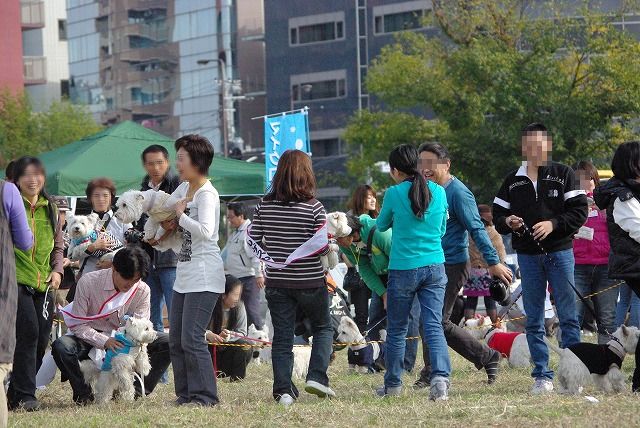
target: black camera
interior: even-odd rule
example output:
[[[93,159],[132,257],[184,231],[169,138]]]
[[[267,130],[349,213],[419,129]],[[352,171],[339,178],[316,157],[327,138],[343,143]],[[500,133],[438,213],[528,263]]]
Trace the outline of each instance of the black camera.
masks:
[[[506,306],[510,303],[511,297],[511,290],[509,284],[506,284],[499,279],[493,278],[489,288],[490,295],[492,299],[493,299],[502,306]]]
[[[124,235],[125,241],[129,244],[138,244],[144,241],[144,232],[142,232],[132,228],[126,231],[125,231]]]

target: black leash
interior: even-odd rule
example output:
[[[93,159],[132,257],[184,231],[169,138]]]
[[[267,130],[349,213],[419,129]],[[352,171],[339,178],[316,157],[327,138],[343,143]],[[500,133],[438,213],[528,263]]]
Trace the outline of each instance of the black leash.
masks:
[[[519,231],[513,232],[520,236],[527,235],[535,242],[538,247],[548,259],[549,259],[556,269],[558,268],[553,259],[538,240],[535,239],[531,230],[526,224],[522,223],[522,227]],[[592,315],[595,321],[597,317],[595,310],[591,306],[587,300],[579,291],[575,286],[572,281],[568,281],[570,286],[574,292],[589,311]],[[599,331],[598,333],[603,332],[612,339],[619,342],[618,338],[614,336],[609,332],[605,326],[601,326],[597,323],[597,327]]]

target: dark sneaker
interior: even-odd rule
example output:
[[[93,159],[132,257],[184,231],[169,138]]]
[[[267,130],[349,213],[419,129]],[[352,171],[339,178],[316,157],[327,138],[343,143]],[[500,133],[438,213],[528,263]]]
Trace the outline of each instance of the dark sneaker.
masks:
[[[35,412],[40,410],[40,403],[36,400],[30,400],[28,401],[22,401],[15,405],[9,405],[9,410],[16,411]]]
[[[500,353],[495,350],[489,361],[484,367],[487,374],[488,380],[488,384],[492,384],[496,381],[498,376],[501,357]]]
[[[397,387],[386,387],[383,385],[376,389],[375,394],[376,396],[381,397],[400,396],[402,391],[402,387],[401,386]]]
[[[416,390],[421,390],[430,387],[431,383],[431,379],[420,376],[415,382],[412,387]]]
[[[93,394],[89,394],[89,395],[77,397],[74,401],[78,406],[85,406],[89,405],[93,403],[95,399]]]
[[[450,384],[448,379],[442,377],[438,377],[434,379],[432,383],[431,382],[429,399],[432,401],[444,401],[448,400],[448,393]]]

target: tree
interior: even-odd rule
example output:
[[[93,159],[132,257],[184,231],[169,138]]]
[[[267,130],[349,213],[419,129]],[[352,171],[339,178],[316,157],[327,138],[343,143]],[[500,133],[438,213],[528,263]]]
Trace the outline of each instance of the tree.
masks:
[[[10,160],[25,155],[36,155],[56,148],[98,132],[101,128],[93,119],[90,113],[82,106],[72,104],[67,101],[53,102],[47,111],[40,113],[33,112],[31,105],[26,95],[14,95],[6,91],[0,93],[0,167],[5,167]]]
[[[402,33],[393,44],[385,47],[370,69],[366,82],[369,92],[389,110],[431,111],[442,124],[438,138],[450,148],[455,170],[483,201],[490,201],[505,174],[520,162],[520,130],[526,123],[544,122],[550,130],[554,141],[554,159],[568,163],[584,157],[605,165],[617,143],[634,135],[632,121],[640,115],[640,43],[629,34],[613,26],[611,17],[590,12],[586,6],[578,11],[561,10],[550,2],[468,0],[434,1],[431,19],[440,31],[440,36],[430,38],[419,32]],[[357,174],[374,163],[370,153],[384,160],[389,150],[400,141],[387,139],[382,148],[379,141],[356,139],[352,135],[367,135],[367,127],[377,126],[355,118],[347,130],[346,139],[354,148],[362,146],[362,166],[352,161],[351,173]],[[425,121],[424,116],[406,122],[414,125]],[[416,132],[414,140],[421,141],[420,134]]]

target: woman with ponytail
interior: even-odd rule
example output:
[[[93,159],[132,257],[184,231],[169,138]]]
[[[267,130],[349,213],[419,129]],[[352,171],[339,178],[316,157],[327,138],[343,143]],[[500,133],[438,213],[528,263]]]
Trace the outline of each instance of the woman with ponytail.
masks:
[[[390,174],[396,185],[387,189],[377,224],[379,231],[386,231],[393,226],[393,231],[387,291],[387,334],[385,364],[385,384],[376,391],[377,395],[400,395],[402,388],[402,364],[406,346],[405,338],[408,326],[408,317],[415,295],[419,299],[422,313],[424,334],[429,350],[432,368],[430,400],[444,400],[448,398],[450,363],[447,346],[441,321],[447,279],[444,266],[445,260],[441,240],[446,230],[447,206],[445,191],[442,187],[431,181],[427,182],[418,169],[418,150],[410,145],[402,145],[395,148],[389,155]]]

